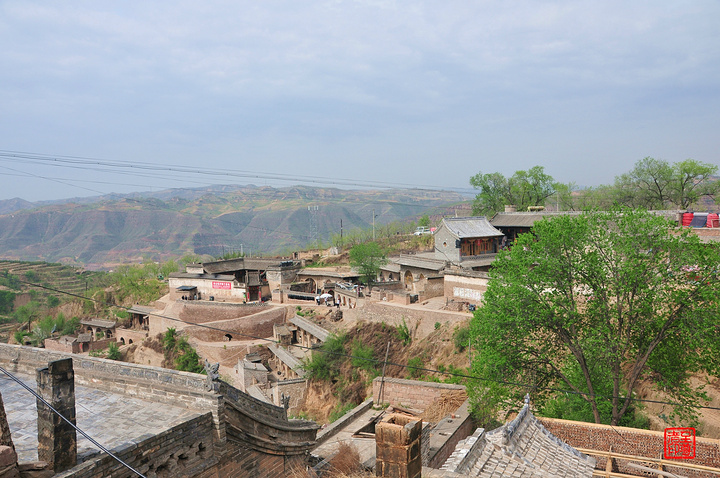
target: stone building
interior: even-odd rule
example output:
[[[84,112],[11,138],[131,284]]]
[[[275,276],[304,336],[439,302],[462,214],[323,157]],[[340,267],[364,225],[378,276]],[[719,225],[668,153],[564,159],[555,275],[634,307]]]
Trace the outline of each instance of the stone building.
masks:
[[[485,216],[475,216],[477,217],[444,218],[440,226],[435,232],[434,237],[435,258],[453,263],[466,269],[487,270],[495,255],[503,245],[502,239],[504,235],[501,231],[492,226]]]

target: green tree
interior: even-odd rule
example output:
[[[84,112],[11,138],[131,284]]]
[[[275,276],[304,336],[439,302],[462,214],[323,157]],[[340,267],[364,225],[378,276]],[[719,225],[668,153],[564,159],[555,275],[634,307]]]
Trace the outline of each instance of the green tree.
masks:
[[[720,183],[710,177],[718,171],[717,166],[690,159],[672,164],[662,160],[646,157],[636,163],[631,171],[617,177],[614,186],[614,198],[618,203],[633,207],[644,207],[650,209],[662,209],[670,207],[685,209],[693,205],[703,196],[713,196],[717,194],[720,187]]]
[[[429,227],[430,225],[430,219],[428,215],[427,214],[422,216],[421,216],[418,221],[418,226],[425,227]]]
[[[555,193],[557,186],[552,177],[545,173],[543,166],[535,166],[527,170],[518,170],[510,178],[506,178],[499,172],[487,174],[478,173],[470,179],[470,184],[476,189],[480,190],[473,203],[473,214],[491,215],[504,209],[504,205],[515,205],[519,210],[523,210],[530,206],[542,206],[549,197]]]
[[[350,265],[356,268],[359,272],[361,276],[360,281],[365,284],[369,284],[376,279],[381,267],[387,263],[387,259],[384,252],[376,242],[368,242],[366,243],[358,244],[352,247],[349,252],[349,259]]]
[[[710,177],[718,172],[718,167],[714,165],[699,162],[692,159],[688,159],[673,165],[673,187],[671,191],[671,198],[672,202],[682,209],[686,209],[697,202],[701,196],[706,196],[714,197],[720,190],[720,181]]]
[[[113,360],[119,360],[123,357],[116,342],[110,342],[108,345],[108,349],[107,353],[106,358]]]
[[[14,292],[6,290],[0,290],[0,314],[8,314],[13,311],[14,303],[16,294]]]
[[[692,387],[690,376],[698,371],[716,375],[720,368],[720,343],[717,339],[720,322],[718,302],[720,246],[701,243],[691,231],[679,229],[664,219],[644,210],[616,209],[606,212],[590,212],[577,216],[562,216],[537,222],[531,234],[521,235],[512,250],[503,252],[495,262],[482,308],[477,311],[472,322],[473,374],[499,381],[471,384],[474,407],[479,415],[489,418],[504,404],[515,403],[525,392],[531,392],[540,404],[559,395],[545,390],[548,386],[572,391],[584,400],[594,421],[618,425],[632,408],[632,397],[642,379],[650,377],[679,405],[674,410],[682,417],[693,417],[692,407],[705,399],[702,389]]]

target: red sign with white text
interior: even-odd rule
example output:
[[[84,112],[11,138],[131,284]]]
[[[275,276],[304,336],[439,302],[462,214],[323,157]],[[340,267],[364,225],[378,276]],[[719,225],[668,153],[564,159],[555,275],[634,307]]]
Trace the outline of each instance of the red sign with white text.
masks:
[[[227,282],[213,281],[212,284],[213,289],[229,290],[233,287],[232,286],[231,282]]]
[[[664,459],[690,459],[695,458],[695,428],[690,427],[686,428],[666,428],[664,432]]]

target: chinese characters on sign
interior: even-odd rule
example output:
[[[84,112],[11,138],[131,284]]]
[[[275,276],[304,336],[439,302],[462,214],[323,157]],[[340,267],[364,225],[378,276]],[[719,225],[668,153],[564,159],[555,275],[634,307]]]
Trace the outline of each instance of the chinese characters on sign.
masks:
[[[212,284],[212,288],[215,289],[230,290],[232,286],[232,282],[227,282],[213,281]]]
[[[666,428],[664,432],[664,459],[691,459],[695,457],[695,428]]]

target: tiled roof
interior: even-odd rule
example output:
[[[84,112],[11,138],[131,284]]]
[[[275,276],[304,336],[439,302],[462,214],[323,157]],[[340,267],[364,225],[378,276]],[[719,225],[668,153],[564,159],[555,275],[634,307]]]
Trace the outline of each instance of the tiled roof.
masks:
[[[497,230],[487,219],[485,216],[478,216],[474,217],[450,218],[443,218],[442,224],[455,236],[460,239],[466,238],[489,237],[499,237],[504,235],[501,231]]]
[[[595,459],[579,452],[557,438],[544,428],[530,410],[528,400],[515,420],[489,432],[479,429],[470,437],[460,442],[453,453],[442,468],[450,477],[454,473],[464,476],[483,478],[492,478],[506,476],[522,478],[531,477],[570,478],[591,477],[596,463]]]
[[[182,272],[178,272],[169,274],[168,278],[179,279],[193,279],[214,280],[231,281],[235,280],[235,276],[228,274],[203,274]]]
[[[149,307],[138,305],[133,305],[129,310],[128,308],[128,312],[132,314],[149,315],[154,313],[158,313],[160,311],[156,311],[156,309]]]
[[[498,227],[532,227],[536,221],[540,220],[548,216],[548,218],[566,215],[578,215],[581,213],[577,211],[549,212],[551,211],[537,211],[535,212],[499,212],[492,217],[490,221],[493,226]]]
[[[295,372],[302,377],[304,376],[305,372],[302,368],[302,363],[295,357],[283,348],[275,344],[269,344],[268,349],[282,362]]]
[[[116,321],[97,319],[88,319],[86,320],[82,320],[79,322],[83,325],[94,327],[106,328],[108,329],[116,327]]]
[[[493,253],[491,254],[485,254],[481,256],[477,256],[476,255],[474,259],[464,260],[459,264],[464,268],[471,269],[475,267],[489,266],[497,257],[497,253]]]
[[[353,271],[349,270],[343,271],[339,271],[334,269],[322,268],[306,268],[298,271],[298,275],[307,276],[315,276],[330,277],[342,279],[351,278],[355,278],[359,277],[359,274]]]
[[[439,271],[445,268],[446,262],[442,260],[427,258],[414,255],[401,255],[399,258],[395,259],[395,263],[401,266],[421,268],[435,271]]]
[[[312,322],[297,315],[290,319],[291,323],[302,329],[318,339],[323,342],[326,341],[330,334],[327,330]]]

